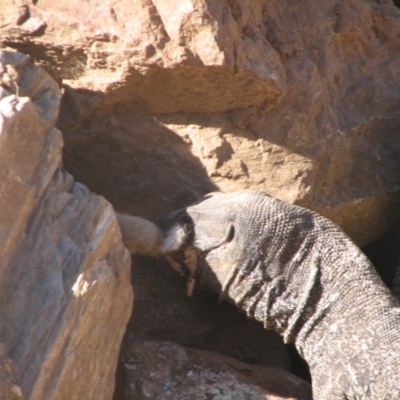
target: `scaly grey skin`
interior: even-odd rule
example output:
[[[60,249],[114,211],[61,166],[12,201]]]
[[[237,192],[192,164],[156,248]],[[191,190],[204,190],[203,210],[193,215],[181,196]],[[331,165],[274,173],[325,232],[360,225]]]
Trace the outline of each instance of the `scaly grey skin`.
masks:
[[[171,214],[158,221],[165,235],[164,254],[194,247],[198,256],[198,270],[202,275],[202,283],[220,292],[222,297],[233,302],[251,317],[261,321],[267,329],[273,329],[283,336],[285,343],[293,343],[310,366],[314,398],[318,400],[353,400],[357,399],[400,400],[400,305],[383,283],[367,258],[337,226],[322,216],[301,207],[284,203],[261,192],[248,190],[225,194],[216,193],[206,196],[194,205]]]

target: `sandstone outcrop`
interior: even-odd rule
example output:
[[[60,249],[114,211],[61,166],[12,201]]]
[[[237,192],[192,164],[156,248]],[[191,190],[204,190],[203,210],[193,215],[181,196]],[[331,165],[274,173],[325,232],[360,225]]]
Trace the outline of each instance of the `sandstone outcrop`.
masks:
[[[399,146],[397,138],[400,77],[396,72],[400,65],[400,12],[390,1],[366,2],[354,0],[333,3],[310,0],[304,2],[228,1],[216,3],[208,0],[177,2],[163,0],[139,2],[114,1],[83,3],[76,0],[56,2],[43,0],[20,9],[10,0],[1,0],[2,9],[7,10],[2,17],[0,44],[26,52],[47,68],[56,79],[64,84],[65,93],[59,122],[66,139],[65,159],[67,168],[80,180],[130,212],[141,210],[143,216],[151,217],[185,203],[211,189],[234,190],[245,188],[264,189],[281,198],[315,209],[338,223],[361,245],[380,238],[396,221],[394,209],[398,204],[400,181],[397,173]],[[109,168],[122,151],[124,155],[119,168]],[[152,201],[146,210],[140,206],[151,197]],[[120,198],[130,197],[129,205]],[[105,164],[100,172],[99,163]]]
[[[113,208],[105,199],[92,193],[80,183],[74,183],[73,179],[61,166],[62,137],[60,131],[55,128],[61,94],[57,84],[40,68],[33,66],[27,57],[19,53],[0,52],[0,76],[2,80],[0,107],[0,253],[0,334],[5,361],[13,364],[15,379],[14,394],[33,400],[111,398],[114,388],[114,378],[119,349],[132,306],[132,289],[130,283],[130,258],[122,243]]]

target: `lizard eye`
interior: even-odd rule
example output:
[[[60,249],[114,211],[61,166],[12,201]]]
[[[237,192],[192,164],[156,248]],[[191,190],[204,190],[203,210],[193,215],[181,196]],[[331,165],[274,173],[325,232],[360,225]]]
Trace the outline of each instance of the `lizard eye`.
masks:
[[[230,225],[227,235],[226,240],[227,243],[231,242],[233,240],[235,236],[235,227],[232,225]]]

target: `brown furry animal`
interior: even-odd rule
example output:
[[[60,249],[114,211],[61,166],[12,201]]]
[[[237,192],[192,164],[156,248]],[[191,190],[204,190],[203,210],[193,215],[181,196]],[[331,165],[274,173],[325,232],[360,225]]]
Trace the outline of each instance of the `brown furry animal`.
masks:
[[[135,216],[124,214],[116,213],[117,218],[122,235],[122,239],[125,246],[131,254],[139,254],[152,256],[156,256],[160,255],[164,242],[163,234],[156,224],[148,220]]]

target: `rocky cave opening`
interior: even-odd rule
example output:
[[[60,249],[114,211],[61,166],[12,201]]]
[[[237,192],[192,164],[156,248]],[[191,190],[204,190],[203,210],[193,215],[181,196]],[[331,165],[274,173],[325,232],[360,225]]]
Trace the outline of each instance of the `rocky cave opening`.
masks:
[[[189,150],[191,142],[186,136],[179,136],[167,126],[186,123],[191,119],[206,125],[215,126],[220,122],[217,115],[184,115],[173,114],[156,116],[139,113],[134,109],[120,105],[94,112],[83,117],[78,112],[77,93],[65,86],[59,119],[57,125],[64,135],[64,166],[78,181],[87,185],[90,190],[104,196],[119,211],[153,220],[173,210],[187,205],[206,193],[217,189],[196,157]],[[215,295],[196,288],[193,296],[189,297],[186,292],[186,281],[165,260],[135,255],[132,264],[132,283],[135,295],[133,313],[123,341],[117,372],[114,400],[124,400],[129,378],[124,364],[129,360],[130,349],[135,347],[135,342],[148,340],[173,342],[181,345],[229,356],[251,365],[283,368],[310,382],[308,366],[292,345],[286,346],[277,334],[263,329],[262,324],[249,320],[233,306],[224,302],[220,303]],[[365,252],[376,264],[385,282],[390,285],[398,258],[396,232],[365,247]],[[79,100],[97,95],[86,91],[78,96]]]
[[[189,142],[168,128],[168,123],[182,122],[182,115],[171,115],[155,116],[138,113],[127,106],[118,105],[107,110],[96,111],[83,117],[78,112],[77,98],[96,96],[86,90],[82,95],[65,86],[57,126],[64,134],[63,163],[68,172],[92,191],[105,197],[116,210],[154,220],[173,210],[187,205],[206,193],[217,189],[196,157],[189,151]],[[308,368],[293,346],[286,346],[276,333],[264,330],[261,323],[249,319],[235,307],[225,302],[220,302],[214,294],[202,290],[197,286],[193,295],[189,297],[186,290],[186,280],[164,260],[142,256],[134,256],[132,262],[132,283],[135,297],[133,311],[122,346],[117,373],[114,400],[124,400],[128,377],[124,365],[129,358],[130,350],[138,340],[170,341],[185,346],[228,356],[253,366],[283,368],[310,382]],[[193,115],[188,117],[209,125],[218,124],[218,116],[202,115]]]

